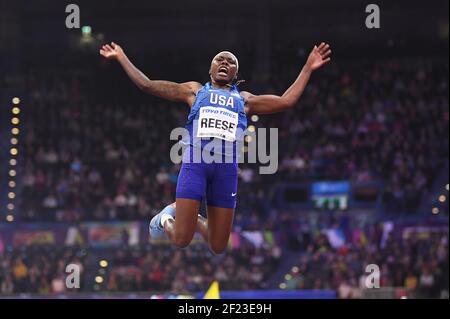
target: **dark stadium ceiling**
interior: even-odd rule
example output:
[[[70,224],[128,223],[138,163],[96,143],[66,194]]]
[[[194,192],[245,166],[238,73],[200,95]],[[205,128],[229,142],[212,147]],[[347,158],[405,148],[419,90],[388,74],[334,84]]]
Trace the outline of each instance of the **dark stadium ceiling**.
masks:
[[[368,30],[365,26],[365,7],[369,2],[358,0],[278,0],[274,1],[264,0],[231,0],[224,2],[205,0],[182,1],[178,0],[149,1],[97,0],[80,0],[69,2],[54,0],[22,0],[12,1],[0,0],[0,52],[15,58],[18,52],[33,50],[33,56],[40,54],[51,59],[67,50],[74,38],[80,37],[81,31],[65,29],[64,22],[66,17],[65,6],[70,3],[77,3],[81,12],[81,24],[91,26],[93,36],[103,35],[99,41],[114,41],[125,44],[130,51],[147,53],[159,48],[163,50],[180,48],[215,51],[219,48],[260,51],[259,43],[266,41],[267,47],[287,46],[297,51],[301,46],[310,48],[316,41],[331,41],[335,49],[350,52],[349,48],[366,49],[372,46],[381,50],[390,44],[408,46],[416,50],[434,47],[429,42],[434,42],[437,48],[448,47],[448,0],[433,0],[431,5],[424,5],[423,1],[407,1],[401,0],[375,1],[381,8],[381,30]]]
[[[164,32],[164,29],[174,29],[181,28],[185,32],[203,30],[212,33],[230,29],[251,36],[257,22],[267,24],[269,30],[283,34],[291,33],[298,37],[326,34],[327,37],[376,37],[384,32],[386,36],[400,34],[405,37],[425,35],[431,37],[436,36],[439,23],[448,25],[448,0],[434,0],[431,5],[424,6],[423,1],[408,1],[392,0],[375,2],[380,6],[382,28],[377,32],[367,33],[364,23],[366,16],[365,7],[369,2],[358,0],[346,0],[342,1],[326,0],[295,1],[291,0],[248,0],[244,1],[232,0],[224,2],[205,0],[184,1],[178,0],[152,1],[92,0],[79,0],[75,2],[80,8],[82,24],[91,25],[96,32],[113,33],[133,32],[137,37],[154,32]],[[12,2],[10,6],[1,6],[2,10],[10,10],[10,15],[16,16],[22,28],[31,33],[47,27],[49,31],[56,33],[65,31],[62,25],[66,15],[65,6],[69,3],[55,0],[21,0]]]
[[[79,0],[74,2],[80,7],[82,16],[93,19],[119,19],[123,21],[134,18],[145,18],[150,19],[154,18],[197,17],[201,14],[205,17],[250,18],[256,14],[260,8],[267,7],[272,16],[276,15],[281,20],[285,17],[293,16],[300,18],[313,15],[318,21],[325,19],[331,22],[338,20],[345,21],[345,17],[363,13],[366,5],[370,3],[359,0],[346,0],[342,1],[328,0],[244,0],[229,0],[225,2],[206,0],[183,1],[179,0],[151,1],[93,0]],[[423,1],[386,0],[373,2],[378,4],[383,12],[404,17],[398,23],[406,22],[412,24],[420,22],[414,19],[414,15],[420,13],[423,20],[439,13],[448,19],[448,1],[443,0],[433,1],[431,5],[425,6]],[[64,2],[56,0],[38,0],[32,1],[21,0],[12,1],[11,5],[22,11],[31,14],[30,19],[55,18],[64,12],[65,6],[72,2]]]

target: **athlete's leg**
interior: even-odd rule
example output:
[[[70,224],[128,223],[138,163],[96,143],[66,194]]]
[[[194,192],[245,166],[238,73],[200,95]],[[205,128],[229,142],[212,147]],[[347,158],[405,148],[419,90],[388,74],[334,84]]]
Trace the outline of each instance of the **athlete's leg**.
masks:
[[[207,221],[208,239],[209,246],[212,252],[216,254],[221,254],[225,249],[227,245],[232,228],[233,221],[234,215],[234,208],[224,208],[220,207],[208,206],[208,217]]]
[[[176,212],[175,219],[171,218],[164,219],[162,223],[165,231],[172,243],[176,245],[177,247],[182,248],[186,247],[191,242],[197,227],[197,223],[198,213],[200,205],[199,201],[191,199],[177,198],[176,200],[176,204],[171,204],[176,206]]]
[[[150,235],[155,238],[163,236],[165,231],[172,243],[179,247],[185,247],[190,243],[196,230],[199,208],[206,189],[206,176],[204,164],[188,163],[183,163],[178,177],[176,193],[176,203],[170,205],[163,209],[158,215],[154,216],[150,224]]]
[[[232,228],[235,206],[236,208],[237,182],[237,163],[217,163],[210,180],[207,191],[207,217],[207,227],[208,241],[210,248],[214,253],[219,254],[223,252],[227,245]]]
[[[208,237],[208,222],[206,218],[200,215],[198,215],[197,226],[197,232],[200,233],[205,242],[209,243]]]
[[[224,236],[217,233],[217,237],[213,236],[212,244],[209,240],[208,220],[195,212],[198,212],[197,208],[200,204],[199,202],[185,199],[177,199],[179,207],[186,207],[188,204],[190,208],[180,209],[176,209],[177,204],[173,203],[167,206],[161,213],[163,213],[160,219],[160,223],[171,242],[181,248],[185,247],[191,241],[194,234],[192,231],[192,224],[194,220],[194,224],[195,230],[200,233],[202,237],[215,253],[219,253],[224,249],[220,249],[222,240],[220,238]],[[208,207],[208,217],[210,211],[212,211],[211,216],[215,215],[214,211],[217,211],[217,207]],[[213,217],[213,225],[222,223]],[[170,213],[173,208],[174,213]],[[176,229],[183,230],[177,232]],[[179,204],[182,202],[186,202],[187,203]],[[195,216],[198,219],[195,221]],[[178,227],[176,222],[178,220]]]

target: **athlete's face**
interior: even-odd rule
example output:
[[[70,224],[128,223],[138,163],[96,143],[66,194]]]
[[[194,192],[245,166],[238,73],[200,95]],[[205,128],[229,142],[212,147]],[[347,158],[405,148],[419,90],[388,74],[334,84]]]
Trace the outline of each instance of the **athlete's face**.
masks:
[[[238,62],[236,57],[232,53],[227,51],[224,51],[219,53],[213,58],[210,69],[210,73],[211,77],[215,82],[222,83],[229,83],[236,79],[237,74],[238,70]]]

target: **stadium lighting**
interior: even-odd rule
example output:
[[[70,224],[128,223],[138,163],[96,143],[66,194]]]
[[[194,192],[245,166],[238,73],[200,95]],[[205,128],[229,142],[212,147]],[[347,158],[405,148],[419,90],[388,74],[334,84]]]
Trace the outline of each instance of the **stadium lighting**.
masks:
[[[255,130],[255,126],[251,125],[248,127],[248,131],[250,132],[254,132]]]
[[[95,282],[99,284],[103,283],[103,277],[101,276],[96,276],[95,278]]]
[[[108,266],[108,262],[105,260],[101,260],[99,263],[100,267],[105,268]]]
[[[446,201],[446,196],[444,195],[440,195],[439,197],[439,201],[442,203]]]
[[[12,158],[9,159],[9,163],[11,167],[9,171],[9,176],[12,178],[16,176],[17,172],[13,167],[17,165],[17,160],[13,157],[18,154],[18,148],[13,146],[18,145],[18,138],[13,136],[10,140],[11,147],[10,150],[10,154]],[[8,193],[8,198],[11,202],[6,205],[7,209],[10,211],[14,210],[15,206],[13,201],[16,197],[16,193],[12,189],[16,187],[15,181],[11,179],[8,183],[9,190]],[[17,116],[20,112],[20,107],[14,106],[11,110],[14,115],[11,119],[11,124],[18,125],[20,121]],[[17,96],[12,99],[12,103],[16,105],[20,103],[20,100]],[[19,129],[15,127],[10,131],[14,135],[19,135]],[[11,223],[14,219],[14,215],[7,215],[6,220]]]
[[[281,283],[279,286],[280,289],[286,289],[286,284],[285,283]]]
[[[253,115],[252,114],[251,119],[253,122],[257,122],[259,119],[258,115]]]
[[[446,184],[446,187],[445,187],[448,192],[449,190],[449,184]]]
[[[16,105],[20,103],[20,98],[16,97],[15,96],[12,100],[12,103]]]
[[[286,274],[284,278],[286,278],[284,279],[288,281],[292,279],[292,275],[288,274]]]
[[[295,265],[292,269],[293,274],[294,273],[298,273],[299,272],[299,268],[296,266]]]
[[[432,210],[432,214],[436,215],[437,214],[439,213],[439,209],[436,207],[435,206]]]
[[[90,36],[92,31],[92,30],[91,26],[83,26],[81,30],[84,37],[85,36]]]
[[[252,142],[252,137],[250,136],[246,136],[245,139],[246,142],[248,143]]]

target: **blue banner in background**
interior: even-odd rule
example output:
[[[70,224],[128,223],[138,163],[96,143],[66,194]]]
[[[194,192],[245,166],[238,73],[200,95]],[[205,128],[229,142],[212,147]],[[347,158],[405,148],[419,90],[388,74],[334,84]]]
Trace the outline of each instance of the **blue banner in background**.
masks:
[[[350,192],[351,187],[349,182],[347,181],[341,181],[339,182],[316,182],[311,184],[311,191],[312,195],[328,195],[335,194],[333,195],[342,194],[347,194],[347,196]]]

